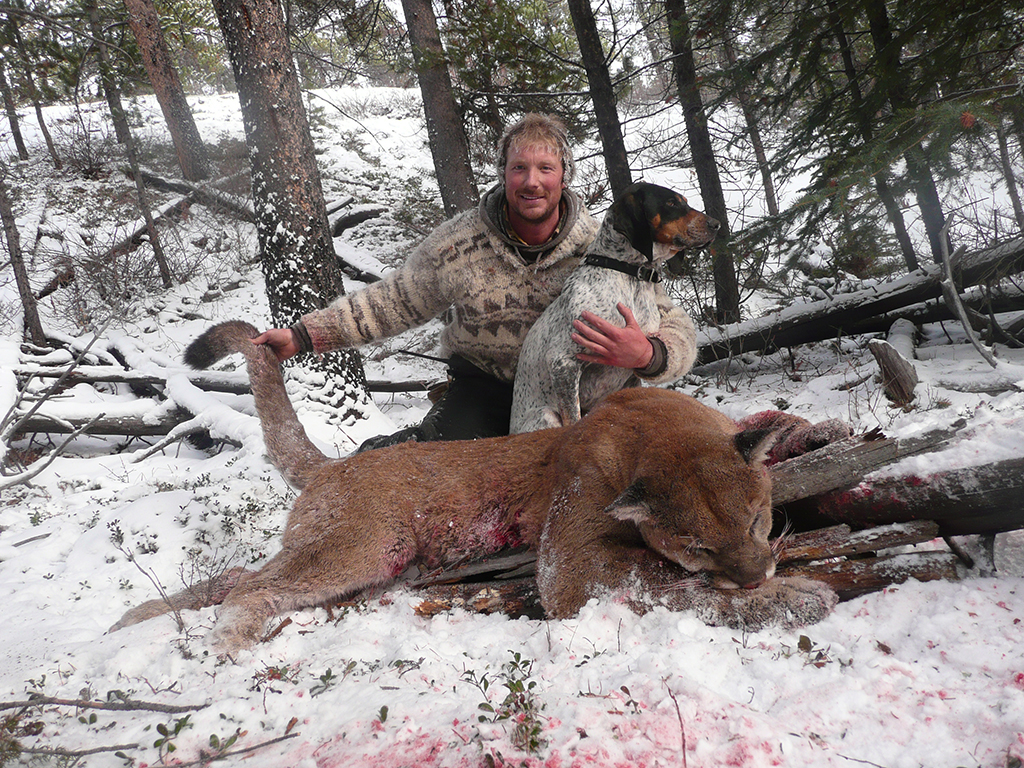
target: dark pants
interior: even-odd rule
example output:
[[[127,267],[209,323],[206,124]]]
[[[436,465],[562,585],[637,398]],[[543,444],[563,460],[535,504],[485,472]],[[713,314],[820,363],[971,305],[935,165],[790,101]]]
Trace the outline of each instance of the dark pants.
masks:
[[[409,441],[463,440],[508,435],[513,391],[513,385],[499,380],[457,355],[452,355],[448,369],[449,381],[447,390],[433,406],[419,425],[402,429],[395,433],[370,438],[358,448],[357,453]]]

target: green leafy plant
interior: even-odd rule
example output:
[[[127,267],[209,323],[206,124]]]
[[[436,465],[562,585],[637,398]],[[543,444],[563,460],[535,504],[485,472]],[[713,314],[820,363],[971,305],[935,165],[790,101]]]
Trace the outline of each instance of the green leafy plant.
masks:
[[[537,682],[530,679],[533,661],[523,658],[521,654],[510,650],[513,659],[506,663],[498,675],[507,692],[503,700],[496,707],[489,699],[479,704],[479,709],[487,713],[478,717],[479,722],[503,723],[514,747],[536,755],[547,745],[542,736],[542,712],[544,705],[535,692]],[[463,679],[476,687],[487,697],[491,682],[485,673],[478,674],[470,670],[463,673]]]
[[[161,762],[163,762],[164,758],[177,749],[174,741],[185,729],[193,727],[190,721],[190,715],[187,715],[174,721],[173,727],[168,727],[165,723],[160,723],[155,727],[160,737],[154,741],[154,747],[158,748]]]
[[[319,683],[313,686],[310,690],[311,696],[317,696],[327,691],[338,679],[329,667],[319,678]]]

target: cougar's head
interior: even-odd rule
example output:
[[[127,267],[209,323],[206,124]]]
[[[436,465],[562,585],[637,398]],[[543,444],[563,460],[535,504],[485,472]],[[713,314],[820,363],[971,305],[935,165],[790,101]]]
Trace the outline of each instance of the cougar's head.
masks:
[[[693,572],[703,571],[713,573],[713,584],[720,588],[756,587],[774,575],[775,564],[768,537],[772,526],[770,479],[763,462],[775,439],[774,433],[766,430],[747,430],[736,434],[700,434],[668,455],[658,451],[656,460],[640,464],[637,477],[605,510],[610,516],[635,523],[647,545],[668,559]]]

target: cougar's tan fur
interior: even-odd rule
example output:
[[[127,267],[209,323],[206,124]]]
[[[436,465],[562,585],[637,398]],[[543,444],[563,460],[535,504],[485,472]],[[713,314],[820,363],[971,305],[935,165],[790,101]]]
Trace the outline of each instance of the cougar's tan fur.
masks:
[[[732,420],[682,394],[658,389],[630,389],[614,394],[576,425],[501,438],[461,442],[409,443],[331,460],[308,440],[285,393],[279,366],[270,350],[250,343],[258,331],[244,322],[228,322],[210,329],[188,349],[186,360],[203,367],[232,352],[244,353],[270,459],[301,492],[288,518],[280,552],[259,571],[241,576],[220,607],[214,641],[221,651],[232,651],[258,640],[267,619],[283,612],[314,605],[393,579],[415,561],[435,566],[525,543],[538,550],[537,582],[543,606],[549,617],[573,616],[591,597],[616,590],[640,610],[655,604],[696,611],[707,622],[755,629],[770,623],[796,625],[822,619],[836,600],[825,585],[799,580],[773,579],[774,562],[768,539],[771,523],[770,482],[762,460],[773,439],[763,431],[741,432]],[[132,610],[117,626],[133,623],[161,610],[159,605]],[[717,590],[692,573],[709,572]]]

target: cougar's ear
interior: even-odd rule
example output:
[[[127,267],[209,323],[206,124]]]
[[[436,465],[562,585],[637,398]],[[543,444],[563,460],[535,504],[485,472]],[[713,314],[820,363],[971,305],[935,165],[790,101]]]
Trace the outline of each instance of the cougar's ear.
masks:
[[[646,492],[642,480],[637,480],[629,486],[610,504],[605,508],[605,512],[614,518],[624,521],[631,521],[635,523],[651,522],[653,518],[646,500]]]
[[[779,431],[772,429],[746,429],[734,435],[734,445],[748,465],[762,464],[767,459],[768,454],[775,444],[779,436]]]

